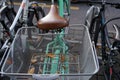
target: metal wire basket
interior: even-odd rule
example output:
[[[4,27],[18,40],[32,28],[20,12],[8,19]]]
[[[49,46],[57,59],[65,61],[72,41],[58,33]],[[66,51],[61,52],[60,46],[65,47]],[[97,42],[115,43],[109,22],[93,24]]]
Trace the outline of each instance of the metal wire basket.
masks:
[[[46,51],[48,44],[54,40],[58,34],[59,33],[51,33],[41,34],[37,33],[37,29],[35,28],[21,28],[16,35],[11,48],[8,53],[1,70],[1,74],[6,75],[8,75],[11,79],[16,80],[61,80],[87,80],[98,71],[99,68],[98,61],[96,56],[96,52],[90,39],[88,30],[86,27],[86,26],[79,24],[73,24],[75,25],[70,25],[68,28],[67,34],[62,34],[65,36],[60,39],[67,47],[59,47],[59,50],[57,46],[51,45],[47,53],[46,52]],[[65,48],[65,51],[63,51],[63,48]]]

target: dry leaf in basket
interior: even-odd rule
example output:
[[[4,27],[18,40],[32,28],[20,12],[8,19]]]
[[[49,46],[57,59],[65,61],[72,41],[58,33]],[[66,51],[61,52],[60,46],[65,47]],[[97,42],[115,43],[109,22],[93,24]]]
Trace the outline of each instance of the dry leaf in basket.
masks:
[[[57,71],[56,74],[60,74],[60,71]]]
[[[44,60],[44,58],[42,56],[40,59],[40,62],[43,62]]]
[[[34,58],[32,60],[31,58],[31,63],[34,64],[38,61],[36,60],[38,59]]]
[[[65,56],[63,55],[60,56],[60,61],[63,62],[65,61]]]
[[[28,72],[29,74],[33,74],[35,70],[35,68],[33,67],[29,69]]]
[[[47,56],[51,58],[54,58],[55,56],[56,55],[52,53],[48,53]]]
[[[41,36],[39,36],[36,41],[37,41],[37,42],[41,40]]]
[[[39,74],[43,74],[41,73],[43,72],[41,68],[39,70]]]
[[[7,59],[6,63],[8,64],[12,64],[12,60],[11,59]]]

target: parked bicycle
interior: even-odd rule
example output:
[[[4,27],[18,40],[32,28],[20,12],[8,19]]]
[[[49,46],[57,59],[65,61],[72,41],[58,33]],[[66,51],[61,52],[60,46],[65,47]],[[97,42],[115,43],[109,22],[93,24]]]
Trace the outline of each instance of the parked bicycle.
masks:
[[[95,46],[97,47],[98,45],[98,39],[99,41],[99,45],[100,43],[101,51],[97,54],[100,54],[101,52],[102,56],[102,61],[104,72],[105,80],[118,80],[120,79],[119,70],[116,74],[115,67],[118,67],[114,64],[118,64],[120,63],[116,60],[115,60],[118,55],[114,55],[120,52],[117,52],[119,48],[117,47],[117,49],[115,49],[113,48],[113,44],[116,43],[116,39],[111,41],[114,43],[112,44],[111,45],[109,40],[110,40],[108,33],[109,34],[110,34],[106,26],[107,23],[115,19],[119,19],[119,17],[112,19],[111,19],[106,22],[105,15],[105,7],[106,5],[110,5],[114,7],[119,9],[120,8],[120,4],[118,3],[109,3],[104,1],[106,0],[102,0],[102,2],[91,2],[89,3],[97,4],[101,4],[101,7],[92,6],[88,12],[87,15],[85,23],[88,27],[89,29],[91,40],[94,41]],[[119,29],[115,24],[114,27],[115,27],[117,36],[119,35]],[[119,41],[118,41],[116,46],[115,44],[114,47],[115,47],[119,45]],[[91,15],[89,15],[90,13],[91,11]],[[90,18],[90,19],[87,18],[91,17]],[[118,39],[119,40],[119,36]]]
[[[12,0],[9,0],[9,4],[7,0],[1,0],[0,5],[0,14],[1,12],[0,17],[1,15],[0,20],[0,68],[2,63],[1,62],[6,55],[7,54],[3,54],[8,50],[8,46],[11,45],[8,43],[11,43],[12,39],[13,39],[9,31],[9,29],[11,25],[14,20],[16,13],[14,9],[14,5]]]
[[[104,36],[105,34],[103,44],[105,45],[102,49],[106,50],[106,52],[104,56],[105,58],[106,63],[103,64],[105,65],[103,65],[105,69],[104,73],[105,75],[105,79],[108,80],[114,80],[112,79],[117,80],[119,80],[120,78],[120,70],[119,65],[120,67],[120,61],[119,63],[120,58],[118,57],[120,54],[120,28],[117,24],[113,24],[113,26],[115,30],[115,36],[110,37],[108,33],[105,31],[103,33]],[[113,18],[107,21],[103,26],[102,30],[105,30],[106,27],[108,27],[107,24],[115,20],[119,20],[118,19],[120,20],[120,17],[115,17],[117,18]]]
[[[1,39],[0,39],[1,41],[0,42],[1,42],[1,45],[0,46],[1,46],[1,49],[3,47],[4,43],[7,43],[7,44],[5,44],[6,45],[8,44],[8,42],[10,42],[9,44],[12,42],[13,39],[15,34],[13,34],[14,31],[16,33],[19,28],[21,28],[22,25],[26,24],[30,26],[33,26],[33,18],[34,18],[34,14],[38,22],[38,19],[40,19],[40,18],[45,16],[45,13],[42,7],[39,6],[37,2],[30,2],[30,3],[28,3],[28,5],[26,5],[26,7],[22,8],[26,12],[26,11],[24,8],[28,9],[28,12],[27,12],[26,14],[23,15],[23,14],[21,13],[21,17],[20,16],[19,17],[17,16],[18,20],[14,20],[16,18],[16,11],[14,10],[14,2],[11,0],[10,1],[4,0],[1,1],[1,19],[0,19],[0,23],[1,23],[1,31],[0,30],[1,34],[0,34],[1,36],[0,37]],[[14,27],[14,28],[12,28],[13,30],[11,30],[10,26]],[[25,17],[27,21],[25,21]],[[33,6],[33,5],[36,5],[36,6]],[[20,12],[19,10],[18,12]],[[28,15],[27,17],[26,15]],[[8,39],[10,40],[8,41]],[[8,42],[6,42],[7,40]],[[22,13],[22,10],[21,10]],[[27,22],[30,22],[30,23]],[[28,7],[30,7],[28,8]],[[30,23],[32,23],[30,24]],[[13,25],[15,25],[13,26]],[[21,6],[22,6],[22,5]],[[28,14],[27,13],[28,13]],[[14,22],[13,22],[14,21]],[[4,46],[5,47],[5,46]]]
[[[45,16],[45,13],[42,7],[38,5],[40,4],[37,2],[30,2],[30,4],[28,0],[23,0],[22,4],[21,4],[19,9],[17,13],[14,9],[14,4],[13,0],[1,0],[0,7],[1,14],[0,15],[1,15],[0,22],[1,26],[0,24],[0,34],[1,32],[0,37],[0,67],[1,67],[7,54],[9,50],[15,35],[18,29],[24,26],[25,25],[34,26],[30,24],[28,22],[34,23],[33,20],[33,18],[36,18],[37,22],[38,20],[39,19]],[[24,3],[25,5],[23,8]],[[36,24],[33,25],[35,26]],[[34,5],[36,6],[33,6]],[[37,16],[34,16],[35,15]]]

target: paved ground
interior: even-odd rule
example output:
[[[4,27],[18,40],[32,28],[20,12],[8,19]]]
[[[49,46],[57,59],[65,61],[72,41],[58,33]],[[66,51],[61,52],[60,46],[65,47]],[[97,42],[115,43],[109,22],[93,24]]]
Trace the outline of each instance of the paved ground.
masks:
[[[83,4],[80,2],[85,0],[79,0],[79,2],[75,4],[72,3],[71,6],[71,14],[70,18],[71,16],[70,20],[70,24],[84,24],[85,17],[86,13],[90,6],[87,4]],[[119,12],[120,14],[120,10],[118,9],[116,9],[110,6],[106,6],[106,18],[109,19],[116,16],[120,16]],[[38,2],[43,2],[47,4],[48,5],[49,5],[51,0],[41,0]],[[120,1],[120,0],[106,0],[109,2],[116,2],[116,3]],[[49,7],[45,7],[45,11],[47,15],[49,8]],[[20,2],[22,0],[16,0],[16,2]],[[39,1],[37,0],[29,0],[32,1]],[[101,1],[99,0],[91,0],[94,1]]]

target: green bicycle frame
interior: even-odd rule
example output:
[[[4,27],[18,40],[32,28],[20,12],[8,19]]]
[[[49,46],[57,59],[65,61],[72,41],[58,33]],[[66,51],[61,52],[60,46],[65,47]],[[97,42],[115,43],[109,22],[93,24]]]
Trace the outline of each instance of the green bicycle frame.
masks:
[[[64,17],[65,12],[65,8],[68,15],[69,17],[70,13],[70,0],[58,0],[58,1],[59,5],[58,3],[59,9],[59,15],[63,17]]]
[[[54,41],[52,41],[47,44],[46,53],[47,54],[51,53],[56,56],[55,57],[55,58],[46,57],[44,62],[43,73],[44,74],[46,74],[48,72],[52,74],[54,74],[58,72],[58,71],[62,74],[69,73],[68,65],[69,67],[68,59],[67,59],[63,62],[62,62],[60,66],[59,64],[61,54],[62,55],[66,56],[65,57],[65,59],[68,54],[68,47],[65,42],[64,39],[64,32],[65,32],[63,28],[61,32],[56,34],[55,38],[52,40]],[[61,17],[69,16],[70,14],[70,0],[58,0],[59,14]],[[51,65],[49,68],[47,63],[52,63],[49,65]],[[52,52],[48,52],[51,51],[52,48]],[[66,69],[64,68],[65,66],[66,68]],[[58,69],[59,67],[59,71]]]

